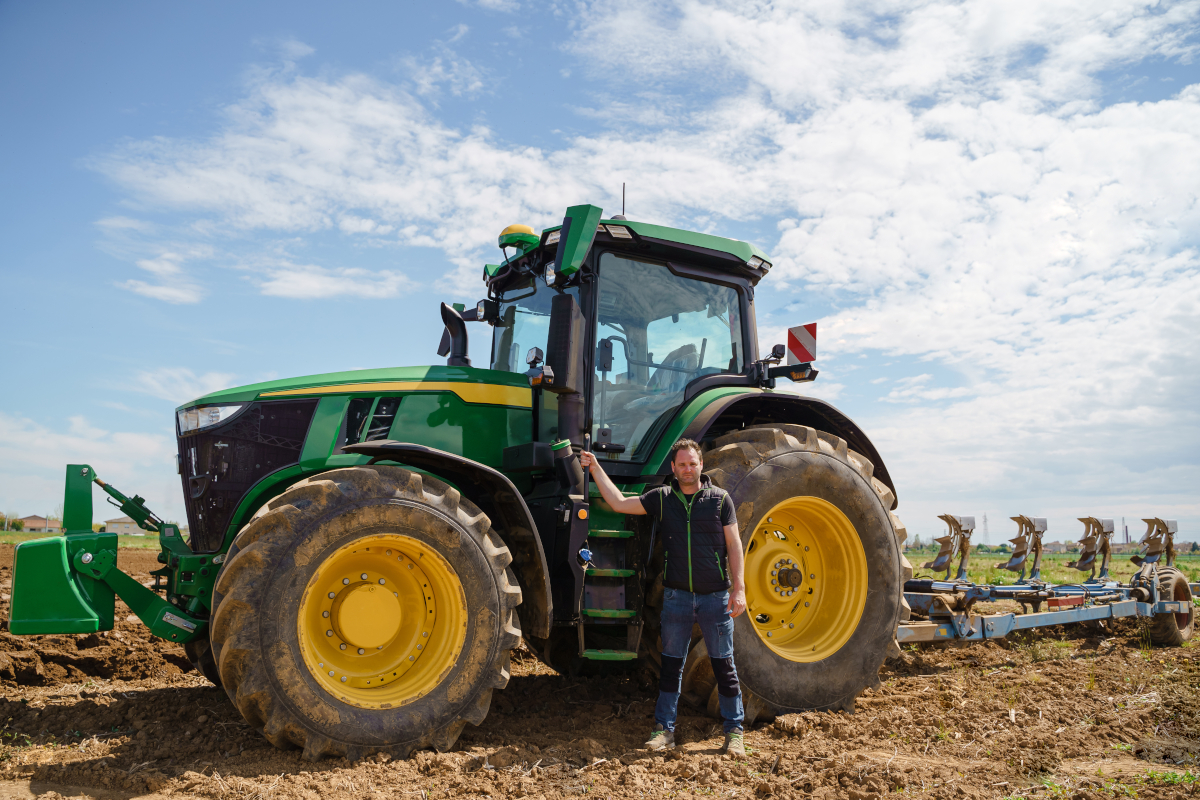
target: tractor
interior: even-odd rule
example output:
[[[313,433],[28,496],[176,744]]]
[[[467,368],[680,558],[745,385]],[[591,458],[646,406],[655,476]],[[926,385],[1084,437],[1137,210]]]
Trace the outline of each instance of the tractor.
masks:
[[[754,295],[773,264],[749,243],[631,220],[585,204],[569,208],[561,225],[541,231],[515,224],[500,233],[501,263],[484,266],[485,298],[472,308],[441,304],[443,365],[362,370],[272,381],[211,393],[177,408],[178,462],[189,522],[186,535],[81,465],[67,467],[65,535],[21,544],[16,551],[10,630],[15,634],[81,633],[112,628],[117,595],[161,638],[182,644],[195,668],[223,690],[249,723],[280,748],[301,748],[305,758],[406,755],[420,748],[450,749],[467,724],[479,725],[509,679],[510,653],[522,643],[555,670],[613,669],[636,659],[655,667],[664,557],[653,519],[614,514],[580,469],[579,452],[589,448],[628,497],[669,481],[668,448],[683,436],[701,443],[705,472],[734,499],[744,547],[748,610],[735,621],[736,657],[750,723],[799,710],[852,710],[857,694],[874,685],[908,611],[902,588],[911,577],[892,479],[870,439],[852,420],[825,401],[775,387],[779,378],[802,383],[817,377],[811,363],[784,363],[785,347],[759,352]],[[116,535],[91,531],[91,487],[98,486],[162,544],[154,587],[144,587],[116,568]],[[716,687],[702,639],[697,638],[684,666],[684,699],[715,714]],[[491,334],[489,365],[472,365],[467,344],[471,328]]]

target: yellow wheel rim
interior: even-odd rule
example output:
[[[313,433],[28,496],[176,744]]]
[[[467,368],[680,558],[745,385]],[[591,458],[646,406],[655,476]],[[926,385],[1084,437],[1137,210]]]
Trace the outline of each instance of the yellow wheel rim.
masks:
[[[817,497],[795,497],[774,506],[760,521],[746,546],[745,567],[748,615],[757,634],[768,647],[783,658],[796,662],[815,662],[828,657],[845,645],[859,624],[866,602],[868,579],[865,553],[853,524],[837,507]]]
[[[347,703],[364,708],[387,708],[400,706],[420,698],[437,686],[457,661],[465,642],[468,620],[465,594],[460,580],[450,563],[431,547],[412,537],[388,534],[366,537],[339,549],[322,562],[306,586],[297,621],[301,651],[308,670],[329,693]]]

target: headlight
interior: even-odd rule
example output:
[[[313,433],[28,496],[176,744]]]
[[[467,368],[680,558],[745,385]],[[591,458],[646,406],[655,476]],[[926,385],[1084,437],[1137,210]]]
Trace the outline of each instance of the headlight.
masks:
[[[240,410],[245,404],[224,405],[200,407],[182,410],[177,413],[179,433],[184,434],[215,425],[227,420]]]
[[[750,260],[746,263],[753,268],[760,268],[764,270],[771,270],[772,264],[757,256],[752,256]]]
[[[561,229],[553,231],[547,235],[545,244],[548,245],[556,244],[560,240]]]

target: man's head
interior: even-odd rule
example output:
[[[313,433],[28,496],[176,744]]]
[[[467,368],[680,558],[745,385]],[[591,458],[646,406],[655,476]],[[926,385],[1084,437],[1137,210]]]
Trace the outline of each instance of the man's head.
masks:
[[[699,446],[695,441],[688,439],[680,439],[671,446],[671,469],[681,488],[685,489],[699,485],[703,464],[702,457]]]

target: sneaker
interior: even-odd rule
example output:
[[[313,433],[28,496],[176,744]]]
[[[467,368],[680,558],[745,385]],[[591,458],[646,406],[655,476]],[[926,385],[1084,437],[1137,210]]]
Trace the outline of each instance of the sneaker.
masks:
[[[656,725],[645,745],[646,748],[653,751],[675,748],[674,732],[666,730],[662,724],[656,724]]]
[[[746,758],[746,753],[744,745],[744,733],[742,728],[737,728],[725,734],[725,743],[722,752],[727,753],[735,757]]]

